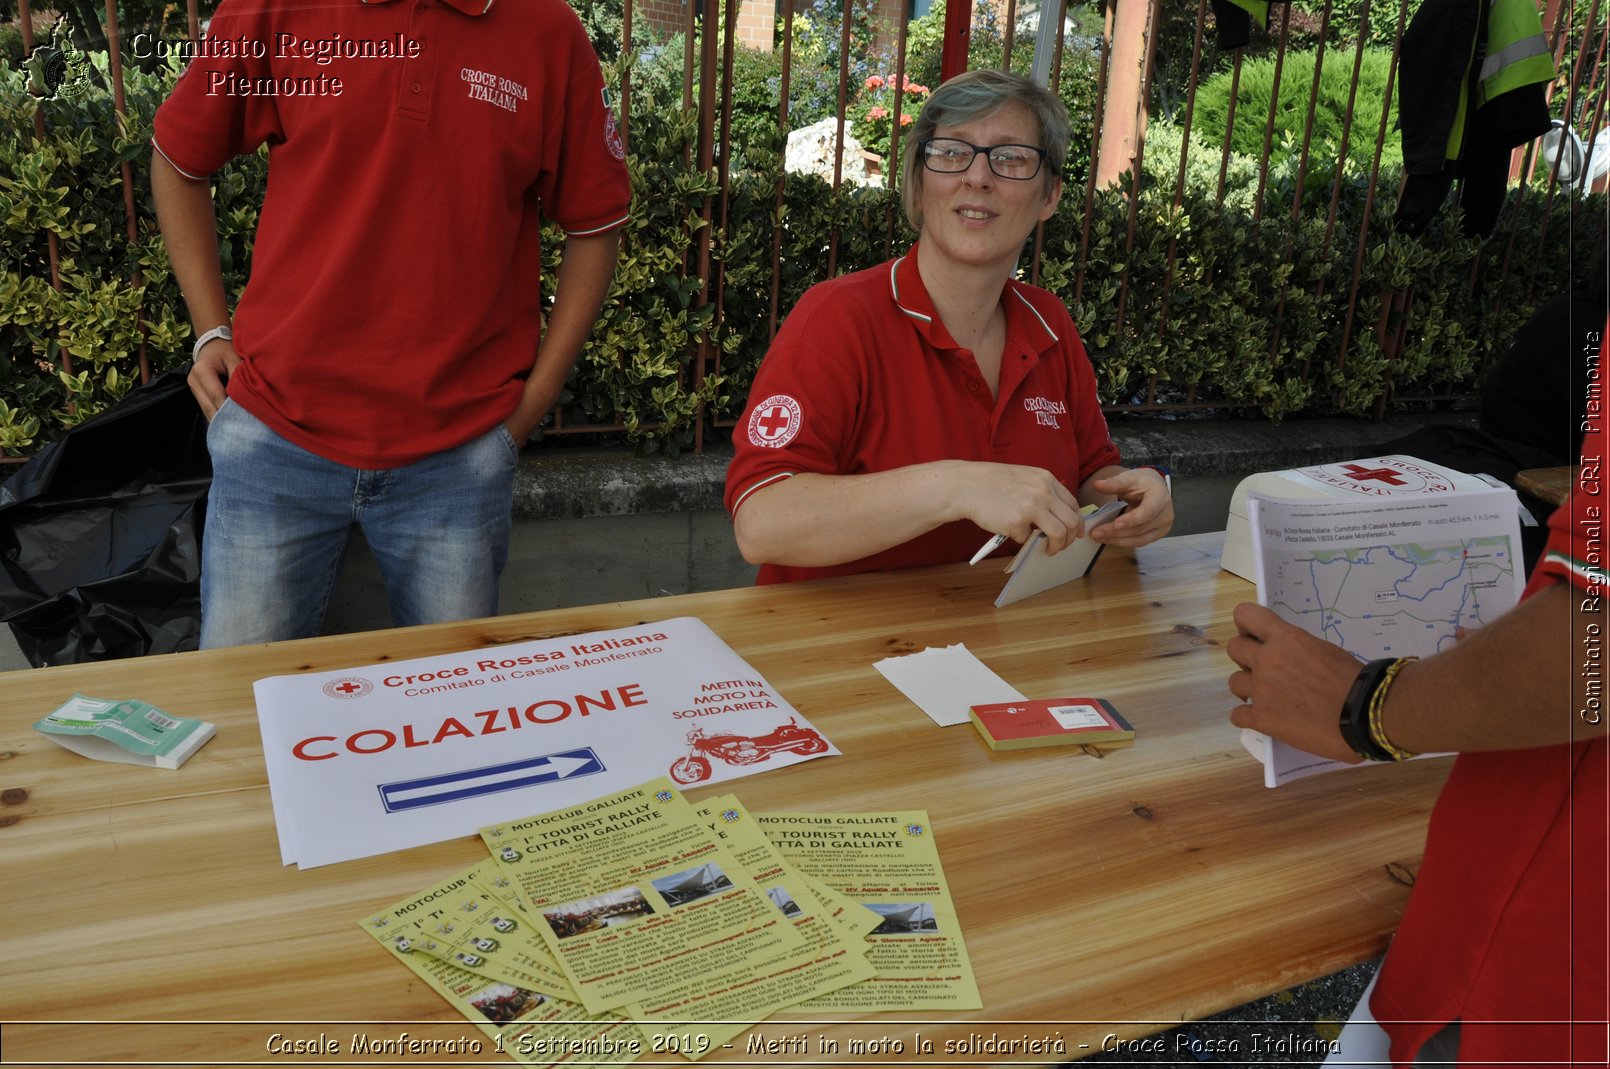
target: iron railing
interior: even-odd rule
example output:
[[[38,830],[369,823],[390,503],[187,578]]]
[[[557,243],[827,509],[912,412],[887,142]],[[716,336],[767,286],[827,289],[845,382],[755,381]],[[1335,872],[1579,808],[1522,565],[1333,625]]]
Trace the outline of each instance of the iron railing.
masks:
[[[1316,0],[1306,10],[1279,3],[1262,48],[1274,56],[1277,88],[1290,45],[1294,17],[1316,22],[1315,59],[1289,217],[1325,215],[1324,245],[1351,244],[1353,271],[1341,329],[1344,359],[1352,333],[1370,330],[1389,359],[1401,349],[1412,287],[1383,294],[1374,322],[1360,323],[1362,267],[1371,250],[1371,217],[1396,191],[1381,188],[1383,151],[1392,135],[1385,106],[1374,129],[1356,128],[1354,109],[1370,19],[1390,18],[1394,28],[1386,92],[1389,105],[1397,75],[1397,45],[1410,14],[1410,0],[1353,0],[1344,7],[1360,24],[1336,35],[1341,6],[1333,0]],[[702,203],[698,236],[684,270],[699,281],[697,303],[712,308],[719,328],[725,280],[723,265],[712,257],[712,239],[728,227],[733,155],[722,148],[730,143],[739,16],[768,8],[772,0],[715,0],[682,4],[679,18],[666,22],[665,6],[624,0],[621,48],[631,50],[640,5],[660,29],[679,31],[683,41],[683,107],[698,114],[696,166],[717,177],[717,192]],[[1109,95],[1119,76],[1110,63],[1117,34],[1143,35],[1140,100],[1152,100],[1163,12],[1162,0],[1109,0],[1105,9],[1090,139],[1094,151],[1082,191],[1068,190],[1061,212],[1082,212],[1079,264],[1065,296],[1075,303],[1085,295],[1094,199],[1108,181],[1128,183],[1125,251],[1134,248],[1146,148],[1146,118],[1110,114]],[[1600,0],[1542,0],[1542,18],[1561,73],[1549,92],[1563,97],[1562,113],[1593,151],[1606,117],[1606,36]],[[1347,177],[1338,165],[1326,197],[1312,196],[1306,188],[1313,168],[1313,120],[1325,65],[1351,64],[1352,90],[1340,137],[1343,158],[1355,142],[1371,144],[1364,213],[1354,232],[1342,232],[1338,207]],[[1233,86],[1242,73],[1242,49],[1222,56],[1208,40],[1212,25],[1207,0],[1197,0],[1185,93],[1172,118],[1182,130],[1172,203],[1181,204],[1189,164],[1203,155],[1193,134],[1198,88],[1210,67],[1227,68]],[[1223,200],[1236,123],[1263,124],[1263,145],[1253,203],[1254,223],[1264,217],[1271,145],[1279,130],[1274,100],[1265,115],[1237,116],[1233,91],[1217,162],[1219,198]],[[852,20],[857,11],[878,0],[842,0],[837,75],[838,149],[833,158],[833,189],[844,183],[844,136],[855,88],[851,80]],[[1224,407],[1227,401],[1197,396],[1195,384],[1178,391],[1156,376],[1111,411],[1192,412]],[[1559,180],[1560,160],[1543,161],[1534,144],[1515,150],[1511,177],[1521,184],[1513,199],[1572,196]],[[784,0],[773,38],[783,57],[777,116],[781,130],[789,130],[796,10]],[[116,0],[106,0],[104,29],[117,114],[125,115],[121,71],[122,46]],[[769,340],[786,314],[779,284],[787,237],[778,226],[770,242],[771,298],[766,320]],[[1496,253],[1499,277],[1528,273],[1538,260],[1515,249],[1520,212],[1499,223],[1509,228]],[[897,19],[884,36],[897,78],[908,71],[908,22]],[[621,431],[622,420],[574,423],[557,410],[547,434],[566,435]],[[1018,0],[1003,0],[995,12],[1003,28],[1005,62],[1010,65],[1021,19]],[[1133,153],[1118,161],[1101,158],[1104,125],[1124,121]],[[696,383],[718,371],[720,357],[706,332],[687,364]],[[620,73],[618,100],[622,137],[630,137],[634,87],[629,63]],[[1111,311],[1114,333],[1121,333],[1133,307],[1127,267]],[[121,166],[126,224],[132,242],[138,225],[133,174],[126,161]],[[51,285],[61,291],[61,257],[55,234],[45,233]],[[841,233],[836,223],[826,249],[825,274],[838,273]],[[29,0],[18,0],[24,48],[33,50],[33,18]],[[1066,21],[1058,20],[1051,83],[1062,76]],[[897,92],[888,159],[899,160],[902,95]],[[1177,249],[1171,238],[1161,293],[1164,306],[1175,280]],[[1024,267],[1031,281],[1040,279],[1043,228]],[[900,225],[892,199],[885,222],[886,245],[893,248]],[[196,0],[186,0],[190,36],[203,32]],[[705,427],[731,426],[730,417],[700,419],[696,446],[702,446]],[[780,214],[789,178],[785,173],[776,180],[775,203]],[[1281,346],[1281,316],[1271,323],[1270,352]],[[142,382],[153,372],[143,343],[138,358]],[[1451,389],[1421,395],[1418,400],[1449,399],[1458,393]],[[1353,40],[1352,55],[1329,44],[1332,38]],[[62,347],[60,369],[72,374],[73,358]],[[1170,319],[1160,313],[1157,330],[1166,337]],[[36,114],[34,136],[44,137],[44,118]],[[887,181],[898,183],[898,167],[889,167]],[[702,32],[707,17],[718,32]]]

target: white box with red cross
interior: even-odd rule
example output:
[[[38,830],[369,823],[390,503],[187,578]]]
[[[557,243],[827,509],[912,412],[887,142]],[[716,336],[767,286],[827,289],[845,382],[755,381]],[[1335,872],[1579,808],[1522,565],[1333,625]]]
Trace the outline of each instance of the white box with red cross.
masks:
[[[1250,492],[1290,500],[1414,497],[1490,486],[1487,480],[1405,455],[1392,455],[1249,475],[1239,483],[1231,498],[1220,567],[1250,581],[1256,581],[1247,503]]]

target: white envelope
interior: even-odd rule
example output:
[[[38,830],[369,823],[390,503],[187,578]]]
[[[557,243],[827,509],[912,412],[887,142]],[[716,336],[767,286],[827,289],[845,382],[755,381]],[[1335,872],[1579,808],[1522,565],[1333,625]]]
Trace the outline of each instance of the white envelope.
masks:
[[[1084,516],[1084,534],[1053,557],[1045,552],[1046,535],[1036,530],[1005,569],[1010,576],[994,603],[995,607],[1003,607],[1086,575],[1104,546],[1090,538],[1091,531],[1120,515],[1128,505],[1115,499]]]

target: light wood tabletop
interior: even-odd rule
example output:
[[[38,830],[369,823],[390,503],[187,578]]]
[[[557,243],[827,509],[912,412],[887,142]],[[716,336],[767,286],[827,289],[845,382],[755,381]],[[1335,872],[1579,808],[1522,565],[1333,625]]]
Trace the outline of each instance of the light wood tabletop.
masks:
[[[281,865],[252,693],[254,679],[299,671],[322,671],[683,616],[700,617],[843,750],[843,754],[688,792],[693,800],[733,790],[752,811],[928,810],[985,1006],[965,1014],[903,1013],[821,1023],[778,1017],[757,1027],[768,1039],[800,1033],[903,1043],[875,1058],[743,1055],[745,1040],[709,1059],[780,1065],[822,1060],[964,1064],[1068,1060],[1115,1036],[1136,1037],[1229,1008],[1379,955],[1402,913],[1447,760],[1340,771],[1268,790],[1227,719],[1230,611],[1254,589],[1218,567],[1220,535],[1196,535],[1104,555],[1089,578],[997,611],[998,565],[964,565],[783,586],[722,591],[244,648],[0,674],[1,1039],[7,1064],[87,1062],[310,1064],[322,1059],[271,1056],[268,1037],[479,1035],[356,926],[360,918],[486,856],[475,837],[304,871]],[[938,729],[871,667],[880,658],[960,642],[1025,695],[1107,697],[1138,729],[1136,746],[1097,758],[1059,748],[992,753],[969,725]],[[143,699],[176,714],[215,721],[219,734],[178,772],[86,761],[53,744],[29,726],[73,693]],[[1066,1057],[921,1057],[913,1033],[932,1038],[1061,1037]]]
[[[1563,506],[1569,499],[1571,488],[1577,484],[1580,470],[1575,464],[1557,467],[1526,469],[1518,472],[1516,476],[1517,488],[1550,505]]]

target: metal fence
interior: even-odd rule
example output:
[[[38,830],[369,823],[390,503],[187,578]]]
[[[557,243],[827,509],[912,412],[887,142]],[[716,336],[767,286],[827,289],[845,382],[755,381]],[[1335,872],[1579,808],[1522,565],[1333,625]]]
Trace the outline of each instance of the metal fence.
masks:
[[[1208,0],[1199,0],[1189,28],[1188,76],[1171,118],[1182,131],[1177,159],[1167,161],[1175,176],[1174,205],[1181,203],[1188,166],[1204,152],[1191,138],[1199,85],[1212,70],[1228,72],[1230,106],[1217,151],[1206,161],[1218,170],[1218,198],[1223,199],[1236,131],[1248,125],[1262,134],[1251,214],[1256,222],[1265,212],[1280,79],[1292,44],[1294,19],[1306,19],[1315,54],[1288,217],[1324,217],[1324,247],[1352,248],[1352,266],[1339,346],[1346,353],[1351,333],[1370,331],[1388,361],[1404,346],[1414,287],[1399,287],[1377,295],[1378,312],[1361,323],[1363,266],[1379,241],[1378,215],[1389,210],[1399,190],[1381,187],[1383,157],[1397,135],[1388,122],[1398,71],[1399,45],[1418,0],[1325,0],[1302,11],[1279,2],[1247,48],[1217,49]],[[1084,189],[1066,191],[1061,211],[1079,213],[1079,265],[1063,294],[1074,302],[1085,294],[1094,203],[1099,189],[1115,184],[1129,189],[1125,250],[1134,248],[1145,156],[1148,113],[1159,107],[1158,54],[1166,29],[1162,0],[1113,0],[1104,7]],[[699,299],[713,304],[720,322],[722,274],[709,258],[712,237],[726,225],[731,159],[720,147],[730,143],[739,23],[750,7],[741,0],[726,0],[709,8],[724,20],[721,33],[700,34],[696,8],[687,4],[681,24],[660,18],[659,26],[680,30],[685,46],[684,104],[699,114],[698,167],[717,173],[721,192],[705,206],[695,273],[705,282]],[[1540,18],[1559,73],[1547,90],[1556,111],[1577,135],[1584,158],[1600,149],[1606,115],[1605,21],[1599,0],[1584,4],[1542,0]],[[1464,291],[1474,301],[1479,266],[1501,281],[1516,273],[1527,278],[1527,297],[1538,258],[1515,254],[1524,198],[1574,196],[1559,174],[1568,157],[1562,149],[1545,161],[1535,142],[1514,149],[1509,177],[1516,190],[1484,257],[1497,263],[1472,264]],[[1339,154],[1345,158],[1356,143],[1364,146],[1364,210],[1350,230],[1342,230],[1338,207],[1349,175],[1338,165],[1327,189],[1309,189],[1314,115],[1326,64],[1348,72],[1349,88]],[[831,181],[836,191],[845,180],[847,112],[855,93],[851,49],[856,0],[844,0],[850,9],[839,22],[835,147]],[[1014,36],[1028,32],[1050,42],[1049,83],[1055,86],[1063,75],[1068,19],[1059,17],[1052,33],[1039,34],[1037,11],[1022,19],[1017,0],[1006,0],[997,11],[1004,67],[1013,64]],[[1238,406],[1221,398],[1199,398],[1193,385],[1170,391],[1156,374],[1126,401],[1107,405],[1108,412],[1207,412]],[[1377,122],[1355,123],[1362,67],[1373,29],[1392,56]],[[1273,62],[1275,89],[1263,114],[1235,114],[1245,52],[1257,50]],[[774,36],[783,56],[777,115],[780,128],[790,130],[790,77],[795,69],[796,8],[783,0]],[[768,319],[768,341],[787,311],[778,300],[784,233],[778,228],[771,247],[772,298]],[[910,69],[906,19],[883,26],[897,81]],[[1132,290],[1125,275],[1112,302],[1112,330],[1122,332]],[[1457,400],[1465,396],[1452,382],[1439,391],[1393,398],[1404,403]],[[887,160],[900,158],[901,95],[895,94]],[[825,249],[825,275],[837,274],[841,233],[834,227]],[[719,359],[706,342],[693,365],[696,377],[714,373]],[[1040,282],[1043,226],[1024,267],[1030,281]],[[1160,300],[1166,303],[1175,266],[1172,246]],[[891,241],[899,225],[892,202],[883,226]],[[599,425],[567,427],[560,423],[555,434],[593,432]],[[628,1],[622,42],[631,43],[632,4]],[[1276,315],[1268,345],[1278,347],[1281,323]],[[781,211],[787,175],[778,180],[775,203]],[[630,111],[630,84],[623,79],[624,110]],[[708,425],[729,428],[734,420],[715,417]],[[1383,393],[1374,410],[1379,419],[1389,398]],[[899,168],[889,167],[886,177],[897,183]],[[1591,232],[1603,243],[1603,225]]]
[[[1096,58],[1093,99],[1076,141],[1091,147],[1081,164],[1082,188],[1066,188],[1060,214],[1079,251],[1076,268],[1058,277],[1056,289],[1072,306],[1087,300],[1094,207],[1103,190],[1116,186],[1128,198],[1123,249],[1128,253],[1147,224],[1139,215],[1142,184],[1173,174],[1173,206],[1180,208],[1190,167],[1216,168],[1218,200],[1224,200],[1238,134],[1261,132],[1251,209],[1254,226],[1272,211],[1268,191],[1278,177],[1293,193],[1281,210],[1291,221],[1324,219],[1324,249],[1352,250],[1352,277],[1340,328],[1343,354],[1353,335],[1369,331],[1389,361],[1402,349],[1414,289],[1405,285],[1380,294],[1361,293],[1364,268],[1379,241],[1379,218],[1399,191],[1382,187],[1383,161],[1396,135],[1389,125],[1403,31],[1420,0],[1312,0],[1305,6],[1278,2],[1244,48],[1222,48],[1208,0],[1198,0],[1195,11],[1167,9],[1161,0],[1109,0],[1100,12],[1100,32],[1069,40],[1070,10],[1062,0],[1054,27],[1040,28],[1040,13],[1015,0],[978,0],[969,22],[948,11],[947,34],[964,44],[988,25],[1002,66],[1017,64],[1029,37],[1049,84],[1060,88],[1071,47]],[[866,33],[896,79],[905,80],[915,61],[906,9],[892,0],[847,0],[806,9],[804,0],[680,0],[623,0],[620,39],[623,54],[639,54],[646,28],[680,37],[683,107],[698,115],[692,166],[716,179],[684,271],[697,283],[696,305],[715,312],[687,366],[696,383],[719,371],[721,356],[711,339],[722,326],[726,269],[712,254],[713,244],[728,226],[733,175],[733,115],[741,49],[770,47],[781,53],[775,116],[782,132],[794,128],[791,100],[802,65],[794,50],[804,23],[818,34],[837,17],[835,132],[830,184],[839,191],[857,160],[845,153]],[[1549,90],[1554,110],[1578,136],[1584,159],[1602,153],[1607,91],[1603,0],[1543,0],[1540,15],[1559,73]],[[1576,197],[1584,164],[1561,153],[1545,159],[1535,143],[1513,150],[1510,204],[1482,255],[1499,278],[1527,275],[1539,260],[1516,246],[1521,200]],[[1198,396],[1196,383],[1177,384],[1156,371],[1108,406],[1113,411],[1204,411],[1237,404],[1231,399]],[[1349,87],[1339,142],[1324,140],[1326,158],[1316,160],[1314,128],[1324,72],[1347,71]],[[1277,111],[1290,56],[1312,56],[1301,135]],[[788,311],[782,278],[789,234],[778,224],[770,240],[770,299],[763,340],[769,340]],[[1391,51],[1378,118],[1364,123],[1360,85],[1368,49]],[[1237,113],[1240,83],[1252,52],[1274,80],[1263,114]],[[1138,309],[1127,266],[1102,314],[1104,329],[1120,337]],[[1229,102],[1216,149],[1203,147],[1200,97],[1210,77],[1219,81],[1216,96]],[[105,35],[117,112],[124,113],[117,0],[105,0]],[[1148,158],[1148,127],[1164,121],[1178,137],[1177,159]],[[632,136],[634,66],[621,63],[618,90],[622,136]],[[558,411],[547,433],[567,435],[620,431],[621,419],[572,423]],[[891,96],[890,144],[870,147],[889,160],[899,160],[905,93]],[[1179,251],[1171,238],[1161,286],[1145,298],[1166,308],[1177,277]],[[841,271],[842,225],[836,222],[825,240],[820,275]],[[124,162],[122,176],[128,238],[137,236],[136,198],[131,166]],[[895,251],[902,225],[891,197],[880,221],[885,247]],[[1044,227],[1024,262],[1026,278],[1041,281]],[[61,291],[61,263],[54,234],[46,234],[52,286]],[[733,412],[701,417],[695,446],[703,446],[704,428],[732,426]],[[18,0],[25,49],[34,48],[31,3]],[[1351,221],[1339,210],[1345,195],[1358,197],[1361,178],[1364,211]],[[196,0],[186,0],[190,36],[202,32]],[[1170,332],[1168,313],[1145,309],[1162,338]],[[1272,163],[1285,126],[1296,150],[1285,144],[1283,172]],[[777,177],[774,204],[780,218],[790,176]],[[1453,398],[1461,384],[1450,383],[1417,399]],[[1270,350],[1279,348],[1282,317],[1274,316]],[[143,345],[138,358],[142,381],[152,373]],[[1329,168],[1329,188],[1317,187],[1312,175]],[[73,373],[72,357],[62,348],[61,370]],[[887,166],[885,182],[898,184],[898,166]],[[1475,300],[1476,269],[1472,267],[1466,295]],[[1359,161],[1354,172],[1330,157]]]

